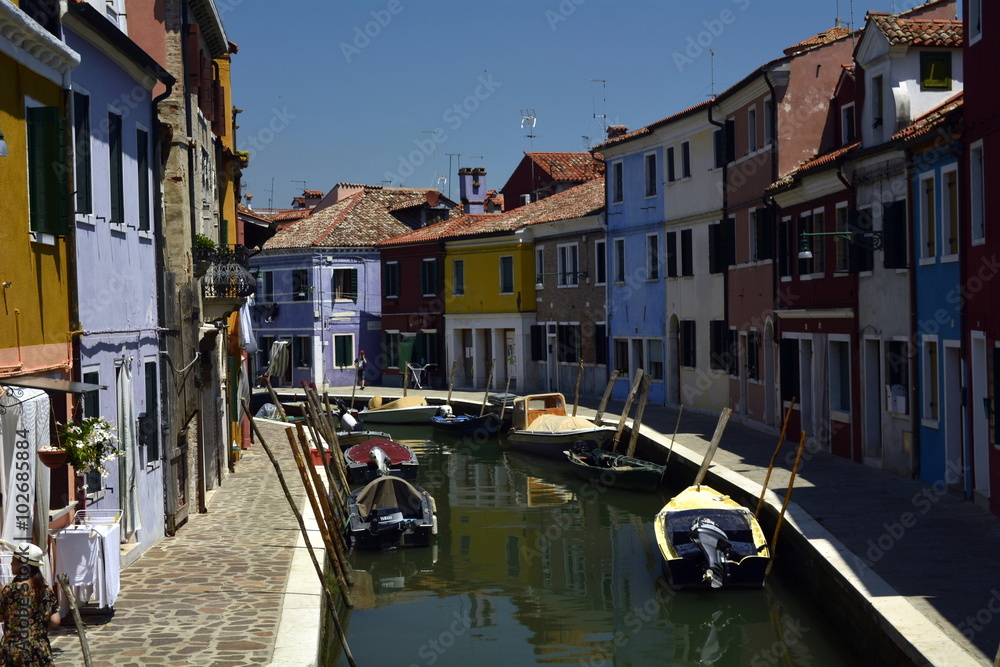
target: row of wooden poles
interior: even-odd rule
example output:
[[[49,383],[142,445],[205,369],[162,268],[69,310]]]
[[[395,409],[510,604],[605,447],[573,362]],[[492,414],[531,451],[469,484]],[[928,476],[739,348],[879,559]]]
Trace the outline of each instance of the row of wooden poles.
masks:
[[[308,530],[278,462],[251,414],[249,405],[245,399],[242,407],[249,417],[251,428],[271,462],[290,507],[296,519],[322,589],[333,625],[351,667],[356,665],[348,644],[346,633],[338,618],[336,601],[338,593],[347,609],[354,607],[350,590],[355,581],[347,556],[348,546],[344,530],[348,522],[349,513],[347,499],[350,487],[348,483],[346,465],[340,453],[339,441],[327,392],[321,399],[315,389],[304,383],[305,399],[303,403],[305,418],[286,430],[289,445],[310,506],[315,517],[328,560],[332,566],[335,582],[327,577],[313,550]],[[326,484],[312,461],[313,445],[317,449],[326,480]],[[268,383],[268,390],[282,420],[288,421],[273,390]]]

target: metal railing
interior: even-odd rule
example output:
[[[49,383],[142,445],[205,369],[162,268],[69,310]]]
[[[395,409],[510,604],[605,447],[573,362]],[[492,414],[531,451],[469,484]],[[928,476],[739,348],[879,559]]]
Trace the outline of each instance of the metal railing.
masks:
[[[211,248],[194,248],[194,261],[208,265],[202,280],[203,298],[208,299],[216,299],[229,300],[243,298],[255,294],[257,279],[249,270],[249,259],[253,253],[243,245],[230,245]]]

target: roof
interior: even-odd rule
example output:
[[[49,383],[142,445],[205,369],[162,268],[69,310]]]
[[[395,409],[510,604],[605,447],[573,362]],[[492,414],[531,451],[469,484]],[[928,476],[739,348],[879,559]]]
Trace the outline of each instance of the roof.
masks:
[[[848,36],[852,33],[848,27],[836,26],[791,46],[783,50],[786,56],[795,55],[814,48],[828,44]]]
[[[425,192],[422,188],[396,188],[364,185],[363,189],[330,206],[310,215],[282,229],[264,245],[264,249],[311,247],[371,247],[379,242],[410,231],[408,227],[395,218],[391,213],[400,202],[413,200],[415,192]]]
[[[958,19],[915,19],[905,18],[901,15],[893,15],[883,12],[868,12],[868,20],[881,31],[890,46],[902,45],[924,47],[940,47],[961,48],[963,39],[963,28],[962,21]]]
[[[593,147],[595,151],[623,143],[640,136],[651,134],[654,129],[706,108],[713,100],[706,100],[706,101],[643,127],[609,139]]]
[[[954,112],[960,111],[963,107],[964,99],[963,92],[960,91],[937,107],[915,119],[912,123],[895,134],[892,138],[907,141],[919,138],[929,133],[937,127],[947,121]]]
[[[525,156],[541,167],[557,181],[583,181],[595,178],[604,173],[604,165],[599,156],[595,156],[586,152],[525,152]]]
[[[378,243],[379,247],[390,247],[481,236],[512,231],[526,226],[578,218],[598,213],[604,209],[605,191],[605,180],[603,175],[556,194],[503,213],[461,215]]]

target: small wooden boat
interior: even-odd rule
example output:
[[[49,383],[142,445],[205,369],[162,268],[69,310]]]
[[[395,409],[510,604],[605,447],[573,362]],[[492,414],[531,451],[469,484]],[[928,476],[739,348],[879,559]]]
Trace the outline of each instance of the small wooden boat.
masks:
[[[376,478],[347,497],[348,512],[347,533],[357,548],[387,550],[399,547],[429,547],[431,536],[437,533],[436,507],[433,498],[425,489],[396,476],[385,476]]]
[[[696,485],[687,488],[668,502],[656,516],[654,524],[656,539],[664,560],[663,567],[672,587],[677,589],[692,588],[758,588],[763,586],[771,557],[766,539],[753,513],[729,497],[705,485]]]
[[[577,475],[598,485],[640,491],[652,491],[659,487],[666,467],[632,457],[588,446],[584,443],[577,443],[570,449],[564,452],[574,471]]]
[[[431,425],[439,432],[454,436],[489,437],[499,432],[503,422],[497,414],[487,413],[480,416],[466,414],[460,415],[436,416],[430,418]]]
[[[522,396],[515,399],[511,427],[506,436],[507,445],[512,449],[556,459],[566,458],[564,452],[576,442],[587,442],[600,449],[611,443],[618,430],[612,426],[598,425],[586,418],[567,415],[565,408],[565,398],[560,392]]]
[[[381,396],[374,396],[369,401],[365,410],[359,412],[357,416],[367,424],[427,424],[433,416],[451,414],[451,408],[447,405],[430,405],[423,396],[407,396],[385,403]]]
[[[374,439],[348,448],[343,452],[349,482],[360,484],[369,482],[380,476],[392,475],[407,479],[415,479],[418,466],[416,454],[406,445],[387,439]]]

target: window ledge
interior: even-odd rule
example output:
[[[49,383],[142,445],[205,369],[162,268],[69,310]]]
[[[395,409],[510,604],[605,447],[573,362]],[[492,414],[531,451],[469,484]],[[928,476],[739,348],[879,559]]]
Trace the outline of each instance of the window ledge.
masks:
[[[127,227],[125,223],[119,223],[113,222],[109,224],[109,229],[113,232],[117,232],[123,234],[127,232]]]
[[[55,235],[32,231],[29,233],[31,237],[31,241],[37,244],[55,246]]]
[[[921,418],[921,425],[928,428],[935,429],[939,428],[939,419],[933,419]]]
[[[139,230],[138,233],[139,238],[145,240],[153,240],[154,236],[151,230]]]

